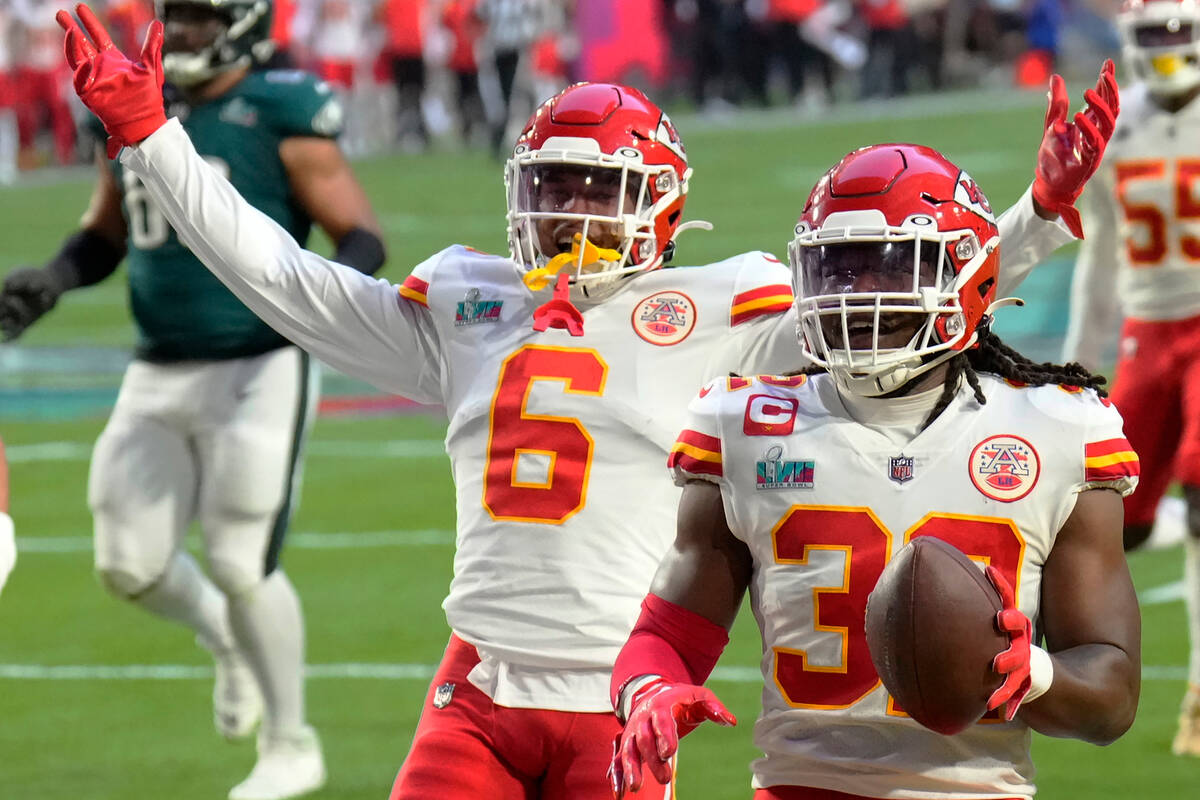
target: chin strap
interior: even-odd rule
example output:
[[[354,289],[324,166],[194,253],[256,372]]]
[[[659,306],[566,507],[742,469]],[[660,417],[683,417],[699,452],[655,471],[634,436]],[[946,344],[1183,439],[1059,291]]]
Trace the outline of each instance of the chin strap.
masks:
[[[581,233],[574,234],[570,251],[561,253],[551,258],[545,266],[531,270],[523,278],[525,285],[532,291],[540,291],[548,286],[552,277],[559,274],[561,270],[574,263],[578,263],[581,270],[601,261],[616,262],[621,261],[621,253],[616,250],[597,247],[588,240],[584,240]]]
[[[534,311],[533,331],[543,332],[550,328],[566,329],[572,336],[583,336],[583,315],[569,299],[570,283],[570,276],[566,274],[558,274],[553,298]]]

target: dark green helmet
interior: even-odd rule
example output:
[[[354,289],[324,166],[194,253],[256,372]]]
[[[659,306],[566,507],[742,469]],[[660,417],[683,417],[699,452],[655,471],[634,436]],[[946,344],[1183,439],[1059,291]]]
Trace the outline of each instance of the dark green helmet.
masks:
[[[157,14],[166,27],[163,55],[164,74],[167,80],[176,85],[186,87],[201,84],[230,69],[265,62],[274,52],[274,43],[270,38],[273,10],[272,0],[156,0]]]

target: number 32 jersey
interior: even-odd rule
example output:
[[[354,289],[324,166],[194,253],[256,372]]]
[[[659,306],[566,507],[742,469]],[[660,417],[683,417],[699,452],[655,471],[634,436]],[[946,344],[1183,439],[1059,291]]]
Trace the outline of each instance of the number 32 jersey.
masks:
[[[755,786],[800,785],[878,797],[1000,797],[1033,796],[1028,727],[1019,722],[1003,724],[994,715],[950,738],[927,730],[895,708],[872,666],[864,633],[865,602],[887,560],[915,536],[933,535],[1000,569],[1015,588],[1018,606],[1039,626],[1041,569],[1081,490],[1100,487],[1131,493],[1137,481],[1137,459],[1123,437],[1120,414],[1092,391],[1058,386],[1019,388],[986,374],[979,377],[988,402],[981,407],[966,390],[927,428],[903,448],[849,417],[828,375],[716,379],[690,405],[690,419],[668,459],[678,483],[700,478],[720,485],[731,532],[748,546],[755,564],[750,590],[752,606],[763,636],[763,711],[755,726],[755,742],[766,754],[754,764]]]

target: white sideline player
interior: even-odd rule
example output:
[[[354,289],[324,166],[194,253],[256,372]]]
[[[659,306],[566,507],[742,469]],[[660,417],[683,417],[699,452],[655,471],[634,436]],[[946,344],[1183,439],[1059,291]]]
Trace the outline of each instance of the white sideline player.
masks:
[[[606,800],[609,742],[620,727],[609,705],[607,686],[615,653],[631,627],[655,563],[667,547],[678,493],[659,473],[694,382],[747,365],[769,372],[794,359],[796,332],[788,270],[765,253],[749,253],[701,268],[659,270],[679,231],[690,171],[676,131],[664,114],[638,91],[608,84],[577,84],[551,99],[532,118],[506,168],[511,259],[454,245],[419,265],[401,287],[364,277],[303,249],[200,160],[176,123],[159,119],[149,98],[158,66],[152,38],[137,65],[110,49],[97,50],[77,26],[63,19],[80,94],[126,149],[121,162],[138,175],[191,249],[256,313],[321,359],[384,390],[445,406],[450,421],[446,439],[457,489],[457,552],[446,612],[453,634],[392,798],[562,797]],[[1013,275],[1068,237],[1064,230],[1040,222],[1025,199],[1006,223],[1015,241]],[[93,40],[104,42],[104,30],[81,12]],[[644,796],[665,796],[671,788],[656,784]],[[1075,149],[1075,158],[1098,159],[1098,151]]]

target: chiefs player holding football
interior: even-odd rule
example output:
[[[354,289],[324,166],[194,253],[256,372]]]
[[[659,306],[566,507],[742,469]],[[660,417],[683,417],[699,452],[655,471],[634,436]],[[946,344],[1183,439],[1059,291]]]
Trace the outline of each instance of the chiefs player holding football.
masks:
[[[401,287],[375,280],[304,250],[207,166],[153,98],[159,68],[153,33],[137,64],[110,47],[101,25],[81,6],[86,33],[62,15],[77,91],[124,149],[121,164],[139,176],[185,242],[246,304],[278,330],[332,366],[387,390],[447,408],[447,442],[457,489],[457,548],[446,614],[454,634],[429,692],[413,747],[393,787],[392,798],[605,798],[612,737],[620,730],[607,692],[614,658],[632,627],[656,565],[670,543],[678,491],[659,473],[695,385],[744,365],[763,371],[783,370],[796,356],[789,271],[767,253],[749,253],[699,269],[660,270],[678,234],[690,173],[682,144],[669,119],[637,90],[608,84],[578,84],[553,97],[534,114],[506,166],[510,259],[453,246],[418,265]],[[1110,135],[1115,89],[1089,94],[1088,119],[1047,134],[1039,155],[1042,179],[1039,214],[1068,214]],[[1022,246],[1009,269],[1017,276],[1069,234],[1038,219],[1025,199],[1005,224]],[[647,780],[640,797],[668,797],[672,787]]]
[[[1143,459],[1143,479],[1138,492],[1127,499],[1125,509],[1125,543],[1128,550],[1146,541],[1153,527],[1186,527],[1184,582],[1191,643],[1188,684],[1172,749],[1178,755],[1200,756],[1200,274],[1195,267],[1200,255],[1200,181],[1200,149],[1195,140],[1200,121],[1200,8],[1194,0],[1129,0],[1117,17],[1128,68],[1133,79],[1111,150],[1081,206],[1088,219],[1089,236],[1081,248],[1074,277],[1065,357],[1096,368],[1117,331],[1119,315],[1124,315],[1112,399],[1125,417],[1128,439]],[[1162,496],[1172,480],[1182,483],[1187,513],[1172,513],[1182,502]]]
[[[804,359],[816,364],[787,377],[717,378],[702,389],[668,460],[683,491],[676,539],[653,581],[639,621],[617,659],[612,682],[615,709],[627,721],[612,766],[614,793],[640,787],[645,771],[665,779],[680,734],[707,720],[732,725],[733,718],[703,683],[717,661],[747,588],[763,635],[764,708],[755,726],[755,742],[766,754],[752,765],[759,800],[850,800],[854,798],[1025,798],[1034,795],[1028,730],[1108,744],[1134,721],[1140,680],[1140,616],[1121,541],[1121,500],[1137,483],[1137,458],[1122,435],[1121,418],[1097,387],[1104,382],[1078,365],[1036,365],[1003,344],[990,330],[1001,239],[982,195],[964,173],[928,147],[880,144],[848,154],[813,189],[789,249]],[[988,575],[1008,602],[996,620],[1012,644],[992,665],[1005,679],[987,703],[997,713],[953,737],[926,730],[894,706],[874,670],[864,634],[865,603],[887,560],[912,537],[932,535],[989,564]]]

